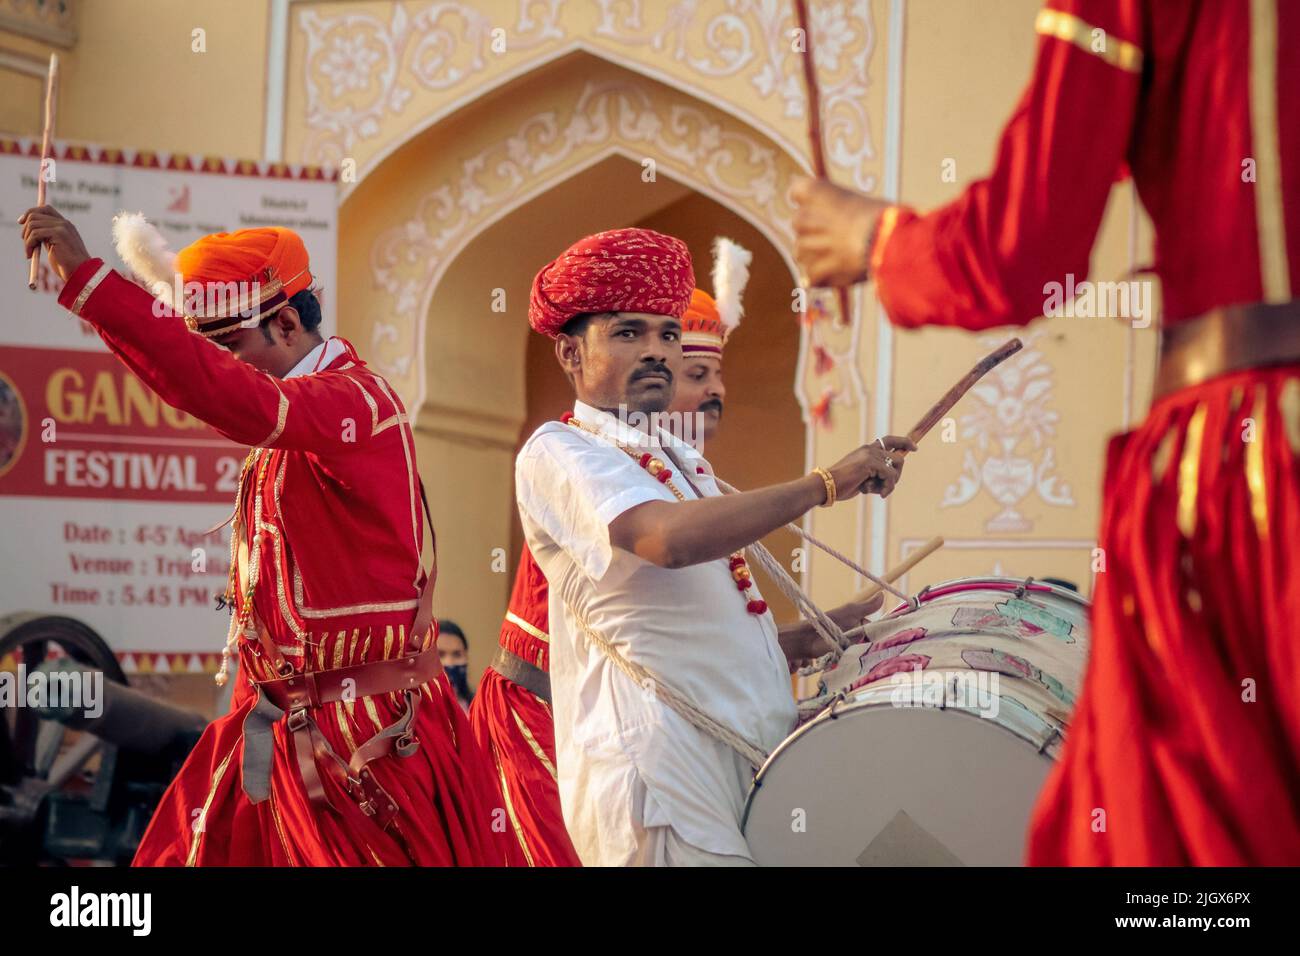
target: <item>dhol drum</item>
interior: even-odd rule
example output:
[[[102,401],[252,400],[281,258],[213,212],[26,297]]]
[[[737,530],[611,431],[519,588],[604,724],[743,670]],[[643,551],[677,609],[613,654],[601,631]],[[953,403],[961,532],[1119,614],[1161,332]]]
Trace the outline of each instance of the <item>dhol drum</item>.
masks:
[[[1059,749],[1082,678],[1088,651],[1088,602],[1072,591],[1029,579],[971,578],[934,585],[867,628],[868,640],[849,649],[821,678],[817,695],[800,708],[825,704],[776,749],[758,773],[748,798],[743,827],[755,861],[762,865],[1021,865],[1031,808]]]

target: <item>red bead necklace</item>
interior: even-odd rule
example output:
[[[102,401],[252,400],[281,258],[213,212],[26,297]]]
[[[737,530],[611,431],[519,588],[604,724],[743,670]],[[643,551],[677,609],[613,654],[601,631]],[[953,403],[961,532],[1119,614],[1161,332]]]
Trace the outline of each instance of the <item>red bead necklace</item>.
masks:
[[[747,612],[760,616],[768,611],[768,605],[763,599],[753,599],[749,593],[753,586],[752,576],[742,551],[735,551],[729,556],[728,565],[737,587],[746,603]],[[612,441],[615,446],[635,460],[649,474],[669,489],[679,501],[686,501],[685,496],[672,481],[673,473],[662,460],[647,452],[639,452],[621,443]],[[561,421],[599,437],[607,437],[580,422],[571,411],[561,416]]]

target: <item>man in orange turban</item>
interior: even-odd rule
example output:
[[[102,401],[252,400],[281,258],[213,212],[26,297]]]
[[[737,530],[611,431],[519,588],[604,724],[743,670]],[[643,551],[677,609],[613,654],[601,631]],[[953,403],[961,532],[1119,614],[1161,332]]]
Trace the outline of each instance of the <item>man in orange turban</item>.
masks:
[[[669,411],[681,415],[698,415],[688,429],[684,421],[679,428],[675,419],[671,425],[681,439],[699,443],[714,438],[722,417],[726,392],[722,372],[723,348],[730,334],[738,325],[743,312],[741,296],[748,279],[752,254],[730,239],[719,237],[714,240],[713,296],[699,288],[693,290],[691,300],[682,318],[682,368],[677,380],[674,399]]]
[[[496,822],[499,793],[441,667],[431,624],[433,576],[422,569],[423,521],[412,433],[401,400],[343,338],[322,339],[305,246],[288,229],[256,229],[205,236],[173,258],[161,238],[141,217],[120,216],[114,229],[120,253],[159,299],[88,254],[74,226],[50,206],[28,210],[20,220],[29,257],[42,243],[64,284],[59,303],[92,325],[115,354],[166,402],[195,416],[234,441],[252,446],[241,475],[232,526],[231,576],[225,599],[234,612],[218,683],[224,683],[231,649],[241,660],[230,712],[210,724],[161,802],[135,857],[136,865],[464,865],[504,863],[511,848]]]

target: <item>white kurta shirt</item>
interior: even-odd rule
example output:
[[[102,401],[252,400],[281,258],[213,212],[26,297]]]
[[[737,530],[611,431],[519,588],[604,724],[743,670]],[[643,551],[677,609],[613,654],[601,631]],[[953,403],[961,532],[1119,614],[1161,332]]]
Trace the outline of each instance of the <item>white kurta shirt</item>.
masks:
[[[648,828],[671,826],[685,842],[711,853],[749,857],[740,822],[753,771],[731,748],[702,733],[622,672],[578,629],[570,605],[624,655],[684,694],[710,716],[770,752],[792,731],[796,716],[787,667],[771,614],[751,615],[724,558],[676,570],[661,568],[610,544],[608,525],[628,509],[654,499],[678,503],[672,492],[608,439],[651,451],[678,470],[644,433],[579,401],[573,410],[577,419],[604,438],[556,421],[543,424],[523,446],[516,462],[517,501],[528,546],[550,583],[551,676],[559,790],[565,822],[581,860],[588,865],[620,865],[635,858]],[[706,497],[720,494],[708,462],[691,447],[675,442],[671,450],[691,475],[673,480],[688,500],[695,497],[691,483]]]

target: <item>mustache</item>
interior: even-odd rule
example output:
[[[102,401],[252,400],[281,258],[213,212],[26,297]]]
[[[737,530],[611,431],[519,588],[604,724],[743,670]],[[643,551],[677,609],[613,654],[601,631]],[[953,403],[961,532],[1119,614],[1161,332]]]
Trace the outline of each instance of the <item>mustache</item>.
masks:
[[[703,412],[710,410],[715,410],[720,417],[723,411],[723,403],[720,399],[715,398],[704,401],[698,408],[698,411]]]
[[[669,368],[663,364],[657,364],[652,366],[648,366],[638,369],[632,376],[630,381],[636,381],[642,378],[652,375],[659,375],[663,377],[670,383],[674,380],[673,374]]]

